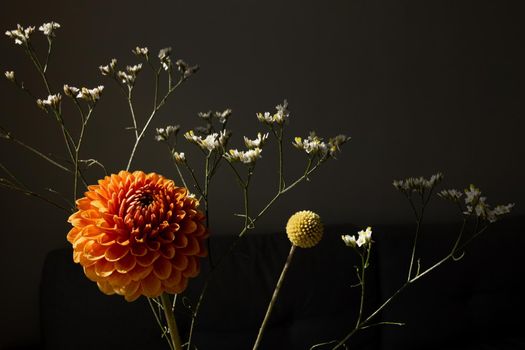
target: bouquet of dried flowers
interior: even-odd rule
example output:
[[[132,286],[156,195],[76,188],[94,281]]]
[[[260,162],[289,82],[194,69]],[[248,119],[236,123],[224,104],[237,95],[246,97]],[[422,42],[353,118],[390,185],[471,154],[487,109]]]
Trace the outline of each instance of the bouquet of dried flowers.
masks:
[[[82,147],[87,125],[94,116],[105,87],[101,85],[91,88],[63,84],[60,89],[50,84],[48,69],[51,62],[53,43],[60,25],[49,21],[38,28],[47,42],[47,52],[37,52],[33,44],[35,27],[18,27],[5,33],[24,51],[41,79],[43,92],[32,91],[13,70],[5,71],[5,77],[33,100],[44,114],[54,119],[62,136],[66,161],[50,156],[27,143],[0,125],[0,137],[25,149],[70,176],[72,205],[68,206],[21,182],[13,172],[0,163],[4,176],[0,180],[0,186],[38,198],[67,212],[72,227],[66,237],[73,247],[73,260],[82,266],[85,274],[104,294],[118,294],[130,302],[142,297],[146,297],[170,349],[193,349],[192,335],[198,319],[200,306],[206,294],[210,276],[246,233],[254,229],[257,222],[285,194],[314,174],[325,163],[333,159],[350,138],[342,134],[325,140],[314,133],[288,141],[286,134],[291,114],[286,100],[277,106],[275,112],[255,113],[256,119],[264,128],[253,139],[243,136],[245,149],[240,150],[227,147],[233,133],[227,126],[233,110],[198,112],[202,125],[184,132],[180,138],[181,125],[169,125],[155,130],[155,140],[166,145],[178,178],[174,181],[157,174],[131,170],[136,151],[152,126],[154,118],[174,92],[198,71],[198,66],[173,58],[171,47],[161,49],[155,57],[147,47],[135,47],[132,52],[140,62],[120,68],[116,58],[99,67],[100,73],[113,82],[126,102],[131,120],[132,139],[126,169],[110,173],[106,171],[112,168],[85,154]],[[368,316],[363,314],[366,274],[373,244],[370,226],[354,235],[342,235],[343,242],[359,256],[361,264],[355,267],[361,294],[359,313],[356,324],[343,339],[319,343],[311,348],[332,345],[335,349],[346,345],[356,332],[377,325],[402,325],[398,322],[376,321],[376,316],[404,289],[447,261],[460,259],[466,246],[502,215],[510,211],[512,204],[490,207],[478,189],[472,185],[463,192],[452,190],[441,191],[437,195],[453,202],[465,217],[459,234],[450,251],[430,268],[422,269],[417,254],[417,243],[425,209],[443,175],[437,174],[428,179],[412,178],[393,182],[394,186],[406,197],[413,211],[417,224],[406,282],[389,298]],[[236,215],[243,219],[237,238],[225,255],[212,258],[209,246],[209,196],[212,180],[223,164],[236,179],[243,197],[244,213]],[[253,347],[258,348],[266,326],[296,248],[313,248],[323,237],[323,227],[319,214],[304,210],[291,216],[285,229],[292,246]],[[192,323],[186,339],[181,339],[174,314],[179,294],[185,290],[190,279],[199,275],[201,260],[208,255],[211,268],[198,299],[191,309]],[[274,142],[273,150],[278,154],[277,189],[267,202],[254,204],[249,194],[258,159],[270,151],[267,143]],[[151,110],[144,117],[137,114],[135,92],[137,78],[144,68],[152,74],[154,97]],[[290,144],[305,156],[305,167],[301,174],[292,180],[285,173],[283,148]],[[78,132],[64,120],[63,103],[73,104],[79,116]],[[179,143],[181,139],[194,146],[194,155],[182,151]],[[94,169],[102,170],[106,175],[91,186]],[[472,232],[466,233],[466,221],[472,218],[476,221]],[[204,164],[202,174],[195,167],[196,161]]]

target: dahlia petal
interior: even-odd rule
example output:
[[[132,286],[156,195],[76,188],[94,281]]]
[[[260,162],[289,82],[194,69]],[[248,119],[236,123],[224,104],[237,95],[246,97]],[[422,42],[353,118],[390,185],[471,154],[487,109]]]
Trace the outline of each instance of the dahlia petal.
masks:
[[[161,246],[160,251],[161,256],[168,259],[172,259],[175,255],[175,247],[172,246],[174,245],[169,244],[165,244]]]
[[[196,231],[192,234],[194,237],[198,237],[205,236],[207,232],[207,231],[206,227],[202,224],[201,223],[197,223],[197,227]]]
[[[160,255],[158,252],[149,250],[146,255],[142,256],[137,256],[136,258],[138,266],[139,265],[145,267],[145,266],[149,266],[155,262]]]
[[[105,232],[104,232],[99,236],[97,238],[97,242],[102,245],[105,246],[109,246],[115,244],[116,242],[113,236]]]
[[[197,254],[200,250],[200,248],[199,243],[197,239],[192,237],[188,237],[188,243],[186,247],[182,249],[181,248],[181,253],[188,256]]]
[[[173,267],[178,270],[182,271],[186,269],[188,265],[188,258],[185,256],[181,254],[176,254],[174,259],[172,261]]]
[[[108,278],[109,283],[110,283],[113,288],[120,288],[130,283],[131,279],[129,275],[124,273],[120,273],[116,271],[114,271]]]
[[[129,251],[129,247],[124,246],[117,244],[113,244],[106,250],[105,255],[106,260],[113,262],[122,259]]]
[[[171,287],[175,286],[179,284],[182,278],[182,272],[173,268],[172,270],[171,268],[171,272],[170,276],[166,279],[162,281],[163,285],[167,287]]]
[[[193,233],[197,228],[197,224],[192,220],[187,220],[183,222],[180,232],[187,234]]]
[[[95,271],[95,266],[93,265],[89,266],[84,266],[83,269],[86,276],[92,281],[96,282],[99,278],[96,274]]]
[[[124,297],[127,302],[132,302],[138,299],[142,294],[140,289],[136,289],[138,290],[131,294],[125,294],[125,296]]]
[[[76,201],[76,205],[79,210],[86,210],[91,208],[91,201],[90,199],[86,197],[82,197]]]
[[[100,228],[94,225],[89,225],[84,227],[83,227],[81,231],[81,235],[85,237],[93,238],[97,238],[105,232],[100,229]]]
[[[160,242],[155,240],[156,241],[149,240],[147,242],[146,240],[146,245],[149,250],[154,251],[158,251],[160,249],[161,245],[161,243]]]
[[[110,262],[105,259],[101,259],[99,260],[98,260],[94,266],[95,266],[95,272],[97,276],[102,277],[107,277],[111,275],[115,269],[114,263]]]
[[[78,237],[81,230],[79,228],[75,227],[73,227],[69,232],[66,237],[67,237],[68,242],[73,243],[77,238]]]
[[[148,251],[145,245],[137,243],[132,243],[131,246],[131,254],[135,255],[136,256],[142,256],[146,255]]]
[[[165,288],[165,290],[167,293],[176,294],[182,293],[187,287],[188,281],[188,279],[184,277],[182,277],[181,281],[177,284],[171,287]]]
[[[107,281],[97,281],[97,284],[100,290],[105,294],[110,295],[115,294],[115,291]]]
[[[143,267],[139,265],[136,265],[134,269],[128,272],[128,273],[133,281],[139,281],[146,277],[153,269],[153,266],[151,266]]]
[[[154,273],[151,273],[139,283],[141,283],[141,288],[144,295],[148,297],[155,297],[161,294],[162,292],[161,285],[161,281],[156,277]]]
[[[126,273],[132,270],[136,265],[136,257],[131,254],[127,254],[122,258],[116,261],[115,262],[115,267],[118,272],[122,273]]]
[[[79,255],[76,257],[74,255],[74,261],[76,262],[75,258],[76,259],[78,259],[79,263],[83,266],[85,267],[90,266],[95,264],[98,260],[89,260],[82,251],[77,251],[73,254]]]
[[[186,235],[182,234],[178,233],[180,234],[177,234],[175,240],[173,244],[177,249],[180,249],[186,247],[188,244],[188,239]]]
[[[105,252],[107,248],[92,240],[88,240],[85,244],[83,248],[83,252],[85,256],[88,260],[98,260],[104,257]]]
[[[176,220],[179,222],[183,220],[186,216],[186,211],[182,210],[177,210],[175,214],[176,214]]]
[[[157,278],[161,279],[159,280],[164,280],[170,277],[172,267],[171,263],[167,260],[162,258],[155,260],[153,267],[154,265],[154,267],[153,271]]]
[[[135,293],[138,291],[140,291],[140,282],[134,281],[130,281],[129,283],[119,288],[119,290],[122,294],[126,295],[130,295]]]
[[[194,277],[198,275],[199,271],[199,267],[196,261],[196,258],[192,256],[191,256],[189,257],[188,258],[188,265],[187,267],[182,273],[184,277]]]

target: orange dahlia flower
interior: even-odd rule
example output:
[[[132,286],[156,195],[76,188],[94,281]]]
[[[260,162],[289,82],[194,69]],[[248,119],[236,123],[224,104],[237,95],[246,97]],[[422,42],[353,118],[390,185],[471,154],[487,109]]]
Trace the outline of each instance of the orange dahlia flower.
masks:
[[[103,293],[123,295],[127,301],[136,300],[139,296],[156,297],[164,292],[179,293],[185,290],[189,278],[197,276],[200,270],[199,258],[207,255],[204,241],[207,236],[207,230],[204,224],[205,216],[198,209],[198,200],[188,195],[188,190],[183,187],[177,187],[174,182],[154,173],[146,174],[140,171],[132,172],[122,171],[98,181],[98,185],[89,186],[85,196],[77,200],[78,211],[70,216],[68,221],[73,225],[67,236],[68,241],[73,245],[73,261],[81,264],[87,277],[96,283]]]

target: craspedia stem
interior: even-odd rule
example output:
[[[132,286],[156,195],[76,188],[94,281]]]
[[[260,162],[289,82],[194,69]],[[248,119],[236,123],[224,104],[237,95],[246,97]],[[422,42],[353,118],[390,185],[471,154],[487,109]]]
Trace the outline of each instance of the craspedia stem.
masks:
[[[296,246],[292,244],[291,248],[288,255],[287,259],[275,288],[269,305],[266,312],[265,316],[259,330],[257,338],[253,347],[253,350],[257,350],[262,340],[263,334],[268,322],[276,302],[279,293],[281,288],[287,272],[292,260],[296,247]]]

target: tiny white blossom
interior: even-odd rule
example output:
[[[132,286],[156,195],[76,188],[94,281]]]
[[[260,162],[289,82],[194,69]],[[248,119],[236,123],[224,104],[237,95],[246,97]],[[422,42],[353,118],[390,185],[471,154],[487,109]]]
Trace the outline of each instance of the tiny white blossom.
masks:
[[[218,141],[219,136],[216,132],[212,134],[208,135],[205,139],[201,140],[201,148],[206,149],[211,152],[219,147],[219,139]]]
[[[224,156],[227,160],[232,161],[239,161],[243,163],[244,164],[251,165],[255,163],[257,159],[261,158],[262,149],[258,148],[254,148],[247,151],[238,151],[237,149],[233,149],[229,151],[230,152],[224,155]]]
[[[113,58],[108,65],[103,66],[99,66],[99,70],[101,71],[102,75],[109,76],[113,75],[115,72],[115,68],[117,61],[115,58]]]
[[[259,132],[256,139],[252,140],[248,139],[245,135],[244,140],[246,147],[250,149],[257,148],[261,148],[264,144],[268,138],[269,133],[263,134]]]
[[[12,82],[15,82],[16,80],[14,71],[7,71],[4,73],[6,78],[7,79]]]
[[[352,247],[356,247],[357,244],[355,236],[346,235],[342,235],[341,237],[346,246]]]
[[[132,53],[138,56],[142,56],[147,57],[149,51],[147,47],[141,47],[137,46],[136,48],[132,50]]]
[[[39,31],[43,32],[44,35],[50,37],[55,37],[55,32],[54,34],[55,29],[57,29],[61,27],[59,23],[53,22],[47,22],[49,23],[45,23],[39,27]]]
[[[83,87],[81,88],[76,97],[77,98],[82,99],[88,101],[95,102],[100,99],[101,94],[104,88],[105,87],[101,85],[92,89],[87,89],[89,88]]]
[[[176,162],[180,163],[184,163],[186,160],[184,152],[173,152],[173,156]]]
[[[357,246],[360,247],[364,245],[369,243],[371,241],[371,237],[372,233],[371,227],[367,227],[366,230],[362,230],[358,232],[358,236],[359,236],[356,242]]]
[[[49,95],[45,100],[38,99],[36,102],[39,107],[47,111],[46,107],[51,107],[55,109],[58,109],[60,105],[61,100],[61,96],[60,93],[56,93],[58,94]]]
[[[66,96],[73,98],[77,98],[78,95],[80,91],[80,89],[66,84],[63,87],[64,92]]]
[[[7,31],[5,33],[9,38],[15,39],[15,44],[19,45],[26,44],[29,40],[30,35],[34,32],[35,27],[30,26],[24,29],[21,25],[17,24],[17,29],[13,30]]]
[[[270,124],[274,122],[273,116],[268,112],[264,112],[264,114],[262,113],[256,113],[257,118],[260,122],[268,124]]]

